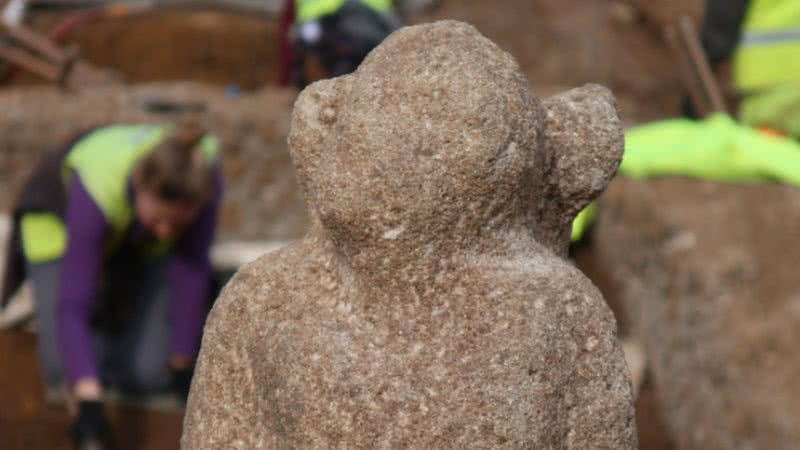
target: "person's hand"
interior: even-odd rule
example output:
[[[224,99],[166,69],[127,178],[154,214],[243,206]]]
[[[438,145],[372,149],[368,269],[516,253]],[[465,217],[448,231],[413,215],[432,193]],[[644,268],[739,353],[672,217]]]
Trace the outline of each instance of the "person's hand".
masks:
[[[82,400],[78,402],[77,415],[70,428],[70,433],[73,445],[78,450],[100,450],[104,448],[108,438],[108,424],[105,417],[103,402],[94,400]]]
[[[170,361],[169,366],[171,377],[171,389],[185,405],[190,389],[194,368],[190,359],[178,356],[173,356]]]
[[[171,369],[171,377],[172,375],[171,386],[172,390],[184,404],[186,403],[189,393],[191,385],[191,381],[193,372],[192,368],[184,368],[182,369]]]

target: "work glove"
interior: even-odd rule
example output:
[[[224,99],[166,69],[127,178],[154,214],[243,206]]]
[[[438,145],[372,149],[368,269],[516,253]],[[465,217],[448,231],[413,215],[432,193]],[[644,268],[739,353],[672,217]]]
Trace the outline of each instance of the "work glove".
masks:
[[[80,401],[78,404],[78,413],[76,418],[70,428],[70,433],[74,447],[78,450],[100,450],[104,448],[107,443],[109,426],[104,413],[104,404],[100,401]]]
[[[186,403],[189,394],[194,367],[190,366],[189,367],[178,369],[172,368],[170,369],[171,375],[171,389],[182,403]]]

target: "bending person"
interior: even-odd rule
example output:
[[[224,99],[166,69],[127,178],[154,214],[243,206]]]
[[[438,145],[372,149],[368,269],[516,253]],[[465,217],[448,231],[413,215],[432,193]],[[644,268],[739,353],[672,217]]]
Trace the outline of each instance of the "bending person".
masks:
[[[108,433],[102,402],[104,386],[113,386],[125,392],[137,393],[173,390],[185,399],[210,297],[210,274],[209,249],[215,233],[217,211],[222,189],[216,139],[194,123],[178,126],[110,125],[82,133],[43,159],[22,190],[15,209],[14,255],[6,279],[6,293],[10,293],[25,276],[32,282],[37,308],[36,315],[39,328],[38,353],[48,390],[67,384],[69,394],[77,403],[77,414],[71,428],[72,441],[79,447],[92,440],[102,444]]]

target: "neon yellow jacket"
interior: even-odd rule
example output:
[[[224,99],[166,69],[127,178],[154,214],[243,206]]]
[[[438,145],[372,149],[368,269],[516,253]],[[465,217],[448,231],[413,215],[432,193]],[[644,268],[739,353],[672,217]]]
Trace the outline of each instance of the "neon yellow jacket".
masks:
[[[655,176],[682,176],[722,182],[751,183],[778,182],[800,187],[800,143],[784,137],[768,135],[738,123],[726,114],[715,114],[704,120],[675,119],[655,122],[631,128],[625,133],[625,150],[618,174],[634,178],[643,178]],[[572,241],[579,240],[591,223],[594,211],[588,208],[573,222]]]
[[[744,96],[739,107],[739,118],[745,124],[755,126],[764,126],[781,130],[794,137],[800,137],[800,2],[792,0],[752,0],[744,20],[741,40],[734,53],[732,63],[734,83]]]
[[[800,81],[800,2],[792,0],[752,0],[745,16],[740,42],[733,55],[733,77],[738,88],[746,92],[758,90],[784,83],[794,83]]]
[[[343,6],[346,0],[295,0],[295,12],[296,22],[300,23],[318,19],[322,17],[333,13]],[[360,2],[370,7],[374,10],[380,12],[386,12],[390,10],[392,6],[391,0],[360,0]]]
[[[63,183],[68,184],[71,173],[75,172],[111,227],[109,249],[113,249],[120,241],[134,218],[133,207],[127,195],[127,183],[136,163],[149,153],[171,131],[171,127],[161,125],[121,124],[102,127],[91,132],[78,141],[67,154],[62,170]],[[29,260],[33,262],[43,262],[61,257],[66,248],[66,233],[62,218],[48,212],[32,212],[22,215],[21,222],[23,247]],[[216,138],[208,134],[201,140],[200,144],[210,166],[218,158],[218,144]]]

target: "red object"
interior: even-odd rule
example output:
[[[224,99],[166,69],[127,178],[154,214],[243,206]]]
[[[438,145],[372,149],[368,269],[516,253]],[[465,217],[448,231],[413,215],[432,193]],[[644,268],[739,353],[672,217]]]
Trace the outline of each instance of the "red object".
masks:
[[[292,55],[293,51],[289,36],[289,32],[295,19],[294,0],[285,0],[283,6],[279,21],[278,32],[278,42],[279,46],[278,50],[279,58],[279,62],[277,79],[278,85],[285,87],[290,86],[290,77],[293,60]]]
[[[91,21],[99,19],[105,16],[106,12],[106,8],[102,7],[97,7],[78,11],[66,17],[58,23],[48,35],[49,39],[53,42],[57,43],[62,41],[66,35],[79,25]]]
[[[756,126],[755,129],[760,132],[766,135],[776,137],[785,137],[786,133],[783,131],[778,129],[772,128],[765,126]]]

